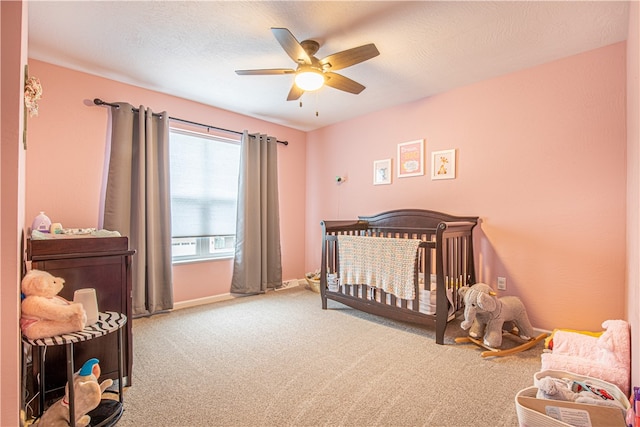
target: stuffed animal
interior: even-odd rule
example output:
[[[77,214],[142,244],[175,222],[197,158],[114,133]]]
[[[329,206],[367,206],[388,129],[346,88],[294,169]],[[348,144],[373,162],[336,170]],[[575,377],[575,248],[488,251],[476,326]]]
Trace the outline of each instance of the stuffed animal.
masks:
[[[618,402],[610,392],[604,388],[589,384],[587,382],[556,378],[551,376],[547,376],[537,380],[537,385],[538,389],[536,397],[539,399],[545,399],[565,401],[570,401],[580,403],[615,407],[626,410],[622,403]]]
[[[98,380],[100,373],[99,360],[94,358],[87,361],[79,371],[73,374],[75,425],[78,427],[85,427],[89,425],[91,418],[88,413],[94,409],[100,404],[103,392],[114,383],[111,379],[104,380],[102,383],[98,384]],[[68,383],[65,387],[65,396],[49,407],[38,421],[33,425],[40,427],[67,427],[70,425],[69,410],[69,402],[68,387]]]
[[[30,270],[22,280],[21,286],[24,297],[21,304],[21,317],[20,324],[23,335],[30,339],[38,339],[83,330],[86,324],[86,313],[82,305],[78,303],[72,303],[57,295],[62,290],[65,280],[54,276],[47,272],[38,270]]]
[[[463,329],[470,329],[469,336],[478,339],[482,338],[485,345],[491,348],[499,348],[502,343],[502,333],[505,322],[512,322],[518,328],[518,334],[522,339],[529,340],[534,335],[534,331],[529,320],[524,306],[520,299],[514,296],[509,296],[498,298],[489,286],[483,283],[478,283],[470,287],[464,286],[459,289],[459,293],[463,298],[465,305],[464,315],[466,319],[460,324]]]
[[[465,319],[461,324],[462,329],[466,330],[469,329],[469,336],[478,339],[483,338],[485,331],[485,327],[490,319],[488,313],[483,311],[479,311],[475,308],[476,302],[471,300],[475,300],[479,297],[479,293],[491,295],[495,295],[495,292],[487,285],[483,283],[478,283],[473,286],[473,292],[469,286],[464,286],[459,289],[459,295],[465,304]]]

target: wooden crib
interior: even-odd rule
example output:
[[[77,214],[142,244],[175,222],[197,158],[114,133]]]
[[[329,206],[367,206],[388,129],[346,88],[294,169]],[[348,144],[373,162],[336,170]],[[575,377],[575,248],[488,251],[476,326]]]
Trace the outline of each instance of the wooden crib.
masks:
[[[327,300],[334,300],[356,309],[392,319],[420,324],[436,323],[436,343],[443,344],[447,323],[463,305],[458,295],[458,287],[475,284],[475,277],[472,232],[478,221],[478,217],[460,217],[434,211],[415,209],[403,209],[385,212],[370,216],[360,216],[358,220],[344,221],[321,221],[323,234],[320,282],[320,291],[323,309],[327,309]],[[414,299],[404,299],[366,283],[358,284],[340,283],[340,235],[420,240],[415,256],[413,280]],[[387,239],[381,239],[379,244],[383,244]],[[429,304],[435,298],[435,305]]]

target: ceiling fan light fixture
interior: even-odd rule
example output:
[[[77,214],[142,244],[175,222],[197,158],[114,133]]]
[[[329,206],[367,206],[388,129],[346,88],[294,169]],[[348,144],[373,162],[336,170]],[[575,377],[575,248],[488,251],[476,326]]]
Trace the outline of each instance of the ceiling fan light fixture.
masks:
[[[320,88],[324,85],[325,79],[324,75],[319,71],[311,69],[305,69],[296,73],[295,80],[295,84],[301,89],[305,91],[312,91],[316,90]]]

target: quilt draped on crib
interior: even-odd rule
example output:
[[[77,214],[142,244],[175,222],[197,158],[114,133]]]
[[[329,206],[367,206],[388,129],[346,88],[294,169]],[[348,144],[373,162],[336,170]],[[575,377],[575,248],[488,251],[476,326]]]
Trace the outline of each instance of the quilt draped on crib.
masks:
[[[381,237],[372,237],[345,235],[338,235],[339,251],[339,273],[342,284],[365,284],[369,286],[376,287],[399,298],[406,299],[415,299],[414,274],[418,247],[421,241],[417,239],[404,239]]]

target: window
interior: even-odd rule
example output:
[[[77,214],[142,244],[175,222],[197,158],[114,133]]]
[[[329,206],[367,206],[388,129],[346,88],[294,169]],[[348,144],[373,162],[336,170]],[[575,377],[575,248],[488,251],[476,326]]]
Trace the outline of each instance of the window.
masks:
[[[190,261],[233,256],[235,243],[236,208],[240,154],[240,141],[176,129],[170,129],[170,163],[172,227],[172,262]]]

